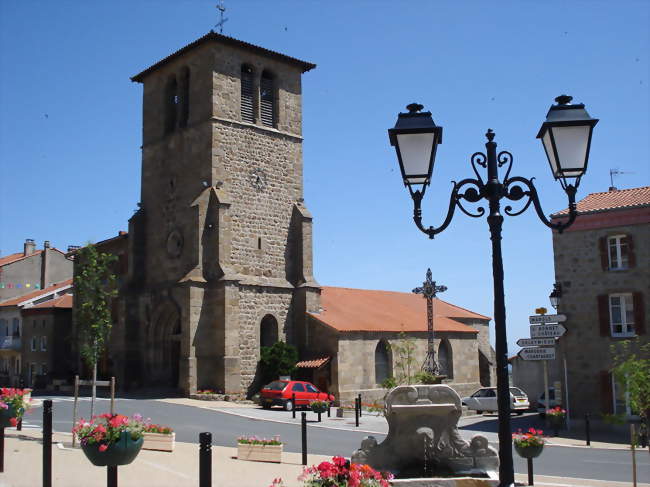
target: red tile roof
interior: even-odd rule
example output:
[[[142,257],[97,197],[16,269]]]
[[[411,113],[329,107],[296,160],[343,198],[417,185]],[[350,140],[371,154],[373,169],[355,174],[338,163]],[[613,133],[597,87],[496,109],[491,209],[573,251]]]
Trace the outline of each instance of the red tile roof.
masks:
[[[131,78],[132,82],[143,82],[145,77],[150,73],[191,49],[204,43],[212,41],[227,45],[232,45],[243,48],[296,65],[301,68],[304,73],[316,67],[316,65],[258,46],[227,36],[210,31],[210,32],[168,56]]]
[[[43,252],[40,250],[35,250],[32,254],[26,255],[22,252],[11,254],[0,258],[0,267],[23,259],[29,257],[37,255]]]
[[[298,362],[295,366],[298,368],[312,368],[316,369],[326,364],[330,361],[331,357],[327,356],[318,359],[308,360]]]
[[[627,208],[641,207],[650,205],[650,186],[643,187],[610,191],[590,194],[577,203],[577,209],[579,213],[589,213],[612,210]],[[568,209],[565,209],[551,215],[554,217],[559,217],[568,214]]]
[[[322,312],[308,314],[315,319],[339,331],[383,331],[400,332],[427,331],[427,322],[426,301],[422,296],[410,293],[330,287],[323,287],[321,296]],[[456,320],[453,318],[484,320],[489,320],[489,317],[472,312],[441,300],[434,299],[434,331],[446,332],[477,333],[475,329]]]
[[[66,308],[71,309],[73,302],[73,294],[66,294],[57,298],[40,303],[29,308],[26,310],[34,309],[53,308],[62,309]]]
[[[39,297],[40,296],[44,296],[53,292],[60,288],[63,288],[72,284],[73,279],[69,279],[56,284],[55,284],[43,289],[34,291],[30,293],[1,302],[0,303],[0,307],[15,306],[25,301],[31,300]]]

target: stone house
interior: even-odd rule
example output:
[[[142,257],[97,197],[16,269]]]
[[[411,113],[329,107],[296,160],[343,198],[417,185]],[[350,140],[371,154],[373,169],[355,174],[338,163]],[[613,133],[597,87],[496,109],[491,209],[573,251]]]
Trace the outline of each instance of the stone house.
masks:
[[[311,359],[302,361],[297,366],[303,370],[302,376],[333,394],[344,403],[352,403],[357,394],[362,393],[363,402],[380,400],[386,392],[380,385],[386,378],[419,372],[427,353],[428,342],[426,300],[421,296],[409,293],[330,287],[323,286],[320,311],[308,313],[305,344]],[[434,325],[436,358],[445,382],[462,396],[472,393],[480,387],[495,384],[494,351],[489,343],[489,318],[438,299],[434,299]],[[404,335],[413,340],[414,354],[409,371],[403,370],[410,364],[406,357],[398,356],[394,351]]]
[[[577,204],[579,215],[574,224],[562,234],[553,233],[554,260],[556,281],[561,284],[562,294],[558,312],[567,315],[566,334],[558,340],[556,366],[562,379],[566,376],[570,412],[573,417],[581,417],[585,413],[631,413],[620,383],[617,384],[611,373],[613,365],[611,347],[624,340],[637,338],[639,343],[648,343],[646,319],[650,311],[650,186],[636,188],[620,190],[613,188],[606,192],[589,194]],[[567,209],[552,215],[554,222],[566,218]],[[566,357],[566,372],[561,362]]]
[[[72,277],[73,267],[72,261],[67,258],[64,252],[50,246],[50,242],[45,240],[43,250],[38,250],[33,239],[26,239],[23,252],[16,253],[5,256],[0,256],[0,302],[30,293],[35,290],[43,289]]]
[[[59,299],[72,293],[72,279],[67,279],[60,283],[0,302],[0,323],[6,324],[0,330],[0,379],[3,383],[17,387],[22,380],[26,386],[33,386],[36,375],[46,375],[54,369],[51,354],[57,347],[52,348],[55,341],[67,339],[71,325],[71,306],[67,306],[68,302]],[[57,360],[65,360],[66,355],[62,353]],[[39,311],[32,314],[31,309]],[[52,335],[55,330],[57,336]]]

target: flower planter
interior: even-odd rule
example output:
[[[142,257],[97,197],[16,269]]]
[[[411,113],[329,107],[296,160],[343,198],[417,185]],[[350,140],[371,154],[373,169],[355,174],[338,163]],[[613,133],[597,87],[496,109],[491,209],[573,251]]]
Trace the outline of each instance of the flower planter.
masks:
[[[4,428],[12,426],[11,422],[11,418],[16,418],[17,413],[13,406],[9,405],[8,409],[0,408],[0,427]]]
[[[319,413],[320,412],[322,414],[327,412],[328,408],[328,406],[324,404],[312,404],[314,405],[310,405],[310,409],[315,413]]]
[[[530,446],[526,447],[522,447],[515,444],[514,446],[516,451],[520,457],[525,458],[535,458],[539,456],[543,451],[544,445]]]
[[[336,417],[341,418],[354,418],[355,416],[355,410],[353,409],[342,408],[338,407],[336,411]]]
[[[172,452],[175,445],[175,433],[168,434],[145,432],[143,435],[143,444],[142,449],[146,450],[150,450]]]
[[[241,460],[272,462],[281,463],[283,445],[259,445],[238,443],[237,446],[238,452],[237,457]]]
[[[100,444],[96,443],[92,444],[81,445],[83,452],[93,465],[98,466],[117,466],[130,464],[137,456],[143,444],[143,437],[136,440],[132,439],[130,433],[123,431],[118,441],[108,445],[108,448],[103,452],[99,450]]]

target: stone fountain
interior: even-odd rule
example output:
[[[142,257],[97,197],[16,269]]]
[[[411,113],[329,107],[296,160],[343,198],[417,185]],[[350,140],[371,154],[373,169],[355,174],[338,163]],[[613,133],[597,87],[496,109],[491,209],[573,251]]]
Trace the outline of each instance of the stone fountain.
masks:
[[[380,445],[372,436],[366,437],[352,456],[352,463],[367,464],[379,470],[392,472],[396,478],[392,483],[396,486],[423,487],[449,487],[465,485],[478,486],[497,486],[498,454],[488,443],[487,437],[476,435],[468,442],[461,437],[457,425],[462,412],[461,397],[448,385],[397,386],[388,393],[385,400],[386,416],[389,427],[388,435]]]

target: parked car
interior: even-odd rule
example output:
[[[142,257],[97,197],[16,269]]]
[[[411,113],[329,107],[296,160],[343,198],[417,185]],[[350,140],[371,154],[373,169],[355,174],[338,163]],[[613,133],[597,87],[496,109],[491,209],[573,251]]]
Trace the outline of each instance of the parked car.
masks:
[[[545,390],[539,394],[537,402],[537,411],[541,417],[545,417],[545,413],[547,409],[549,409],[546,405]],[[549,387],[550,408],[562,405],[562,401],[555,398],[555,391],[554,387]]]
[[[497,401],[497,388],[481,388],[470,396],[462,398],[462,403],[467,406],[469,410],[475,410],[479,414],[485,411],[493,412],[498,410]],[[530,405],[527,395],[520,389],[516,387],[510,387],[511,406],[511,411],[516,412],[519,416],[529,409]]]
[[[287,380],[277,380],[265,385],[260,392],[260,403],[263,408],[268,409],[273,406],[282,406],[285,410],[290,411],[295,407],[304,407],[308,406],[310,402],[317,400],[332,402],[336,399],[333,395],[320,391],[317,387],[310,383],[305,381]],[[293,395],[295,394],[295,405],[293,402]]]

